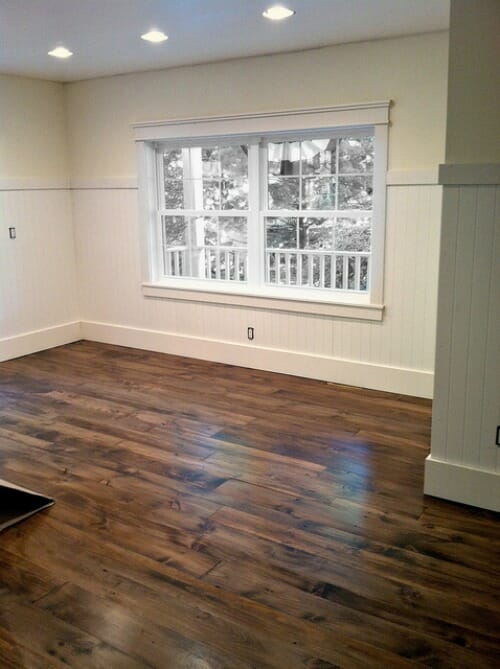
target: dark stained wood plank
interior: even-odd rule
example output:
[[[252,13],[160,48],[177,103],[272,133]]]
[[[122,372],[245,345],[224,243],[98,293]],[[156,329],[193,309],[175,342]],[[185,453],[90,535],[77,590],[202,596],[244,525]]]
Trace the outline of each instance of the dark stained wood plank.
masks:
[[[382,647],[392,653],[431,666],[452,669],[473,664],[476,658],[469,650],[474,647],[493,664],[497,651],[496,644],[481,639],[481,644],[476,635],[466,633],[462,640],[467,649],[442,637],[424,633],[411,626],[404,626],[345,605],[333,597],[328,597],[327,588],[320,590],[303,582],[301,587],[282,578],[281,570],[262,569],[253,562],[239,560],[237,564],[233,562],[223,562],[205,577],[209,582],[276,609],[287,612],[300,619],[309,620],[324,628],[373,645]],[[453,628],[452,639],[457,640],[457,632]]]
[[[481,668],[498,667],[500,612],[498,601],[500,530],[498,515],[423,497],[423,466],[429,443],[431,403],[425,400],[108,345],[80,342],[0,364],[0,476],[57,497],[55,507],[0,535],[0,666],[10,669],[88,668],[229,669],[388,669],[392,667]]]
[[[130,652],[124,653],[59,618],[48,614],[38,606],[21,603],[15,598],[3,598],[2,623],[4,637],[8,635],[17,642],[16,647],[22,667],[28,666],[26,657],[36,656],[44,663],[39,666],[54,667],[70,666],[81,669],[86,669],[90,666],[102,668],[111,667],[118,669],[145,669],[151,665],[136,660]],[[108,621],[111,625],[115,621]]]

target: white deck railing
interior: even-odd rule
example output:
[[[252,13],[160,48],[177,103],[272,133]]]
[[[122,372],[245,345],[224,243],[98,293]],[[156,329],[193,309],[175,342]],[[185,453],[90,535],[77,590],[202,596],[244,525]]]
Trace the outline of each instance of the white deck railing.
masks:
[[[223,280],[246,281],[248,274],[247,264],[248,252],[246,248],[240,247],[201,246],[190,250],[185,246],[164,248],[164,268],[166,276],[176,276],[193,277],[207,279]]]
[[[323,250],[293,250],[267,249],[265,255],[265,282],[271,285],[325,288],[329,289],[367,291],[369,286],[370,252],[334,252]],[[166,276],[191,277],[218,280],[246,281],[248,276],[248,250],[243,247],[204,246],[189,250],[186,246],[164,248],[164,268]]]
[[[308,250],[294,250],[266,249],[266,283],[274,285],[312,287],[364,291],[368,290],[368,283],[370,256],[370,252],[334,252],[323,250],[312,251]]]

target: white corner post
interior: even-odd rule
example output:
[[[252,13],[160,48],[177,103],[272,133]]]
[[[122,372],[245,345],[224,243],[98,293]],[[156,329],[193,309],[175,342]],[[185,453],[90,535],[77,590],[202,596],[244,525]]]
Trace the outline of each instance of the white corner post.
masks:
[[[440,169],[440,182],[443,186],[443,198],[434,397],[431,448],[425,467],[425,494],[500,512],[500,448],[497,444],[500,421],[500,148],[498,140],[498,121],[500,114],[498,83],[500,4],[497,0],[451,0],[450,43],[446,162]]]

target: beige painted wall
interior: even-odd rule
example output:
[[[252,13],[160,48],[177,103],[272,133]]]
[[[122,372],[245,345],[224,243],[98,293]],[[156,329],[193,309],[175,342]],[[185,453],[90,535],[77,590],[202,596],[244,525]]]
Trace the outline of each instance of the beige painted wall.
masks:
[[[0,178],[34,178],[38,177],[47,179],[68,177],[64,88],[62,84],[21,77],[0,74]]]
[[[181,117],[252,112],[390,99],[395,103],[391,113],[389,168],[399,170],[435,167],[444,160],[448,34],[442,33],[335,46],[303,52],[246,59],[105,78],[66,85],[72,178],[88,179],[136,175],[135,153],[131,126],[132,122]]]
[[[500,95],[499,76],[500,54],[500,0],[474,0],[473,4],[468,0],[453,0],[450,20],[450,35],[448,107],[446,155],[446,163],[500,163]]]
[[[75,249],[71,207],[71,194],[64,186],[69,177],[68,168],[64,95],[64,88],[61,84],[0,74],[0,360],[67,341],[67,324],[78,322]],[[8,227],[15,227],[17,239],[9,239]]]

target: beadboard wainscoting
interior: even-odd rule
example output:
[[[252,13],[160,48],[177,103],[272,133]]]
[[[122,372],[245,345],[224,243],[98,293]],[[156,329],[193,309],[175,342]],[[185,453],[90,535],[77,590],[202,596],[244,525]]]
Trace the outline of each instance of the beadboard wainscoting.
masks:
[[[64,180],[11,180],[0,180],[0,219],[1,223],[0,264],[0,361],[80,339],[80,330],[75,260],[75,249],[71,208],[71,194]],[[15,228],[16,239],[9,239],[9,229]]]
[[[500,319],[500,186],[486,185],[444,186],[436,359],[436,398],[433,409],[431,453],[426,462],[425,493],[500,511],[500,450],[495,443],[497,426],[500,422],[500,349],[499,345]],[[483,172],[480,165],[476,171],[482,179]]]
[[[137,191],[122,184],[112,189],[109,180],[101,185],[85,183],[81,189],[75,183],[73,193],[73,217],[75,228],[83,337],[103,342],[146,348],[224,362],[425,397],[432,397],[441,196],[441,188],[436,185],[399,185],[388,187],[384,301],[385,307],[383,322],[375,322],[236,306],[157,298],[144,296],[141,287],[142,282]],[[255,327],[255,340],[250,344],[247,339],[247,326]]]

